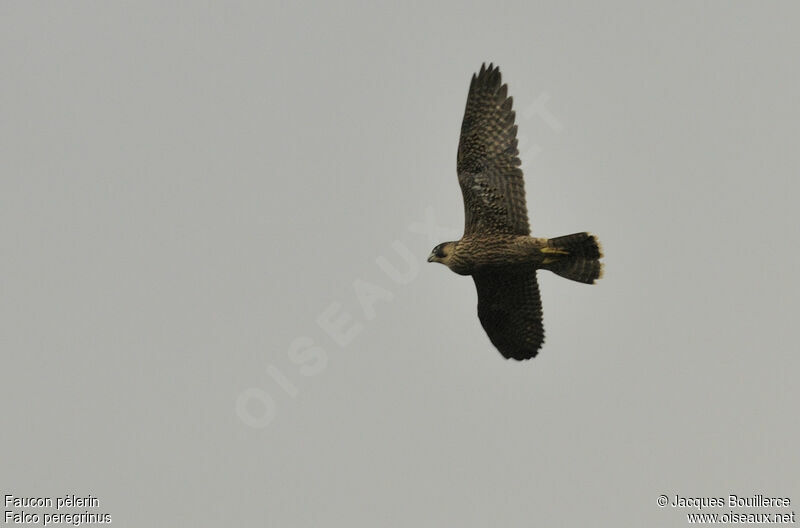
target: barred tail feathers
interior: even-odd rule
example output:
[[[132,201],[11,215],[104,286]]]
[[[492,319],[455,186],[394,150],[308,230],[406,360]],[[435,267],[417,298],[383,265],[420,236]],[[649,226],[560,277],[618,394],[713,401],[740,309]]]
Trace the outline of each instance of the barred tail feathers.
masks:
[[[543,267],[565,278],[582,283],[591,284],[602,277],[603,266],[599,259],[603,256],[600,244],[596,237],[589,233],[584,232],[548,239],[548,245],[541,251],[546,254]]]

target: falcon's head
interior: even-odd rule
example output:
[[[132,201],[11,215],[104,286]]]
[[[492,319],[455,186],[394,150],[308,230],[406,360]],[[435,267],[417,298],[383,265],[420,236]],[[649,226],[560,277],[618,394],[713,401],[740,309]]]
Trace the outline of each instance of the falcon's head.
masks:
[[[456,242],[446,242],[438,245],[433,249],[427,260],[429,262],[438,262],[450,266],[450,261],[455,251]]]

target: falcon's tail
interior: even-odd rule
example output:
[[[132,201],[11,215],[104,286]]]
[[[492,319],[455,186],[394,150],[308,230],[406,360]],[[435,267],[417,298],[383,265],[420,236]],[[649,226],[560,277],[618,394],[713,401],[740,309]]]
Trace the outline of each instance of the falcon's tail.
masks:
[[[603,265],[599,260],[603,255],[600,245],[596,237],[589,233],[583,232],[550,239],[547,246],[541,250],[545,255],[543,267],[565,278],[583,283],[592,284],[596,280],[602,277]]]

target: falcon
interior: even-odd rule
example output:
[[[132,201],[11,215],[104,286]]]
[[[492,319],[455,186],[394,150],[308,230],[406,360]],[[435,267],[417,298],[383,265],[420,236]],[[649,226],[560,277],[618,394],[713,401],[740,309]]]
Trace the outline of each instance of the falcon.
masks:
[[[473,74],[468,94],[457,155],[457,174],[463,197],[465,216],[464,234],[460,240],[441,243],[432,250],[427,262],[440,262],[457,274],[473,276],[478,296],[478,317],[491,342],[506,359],[526,360],[536,356],[544,341],[541,301],[536,272],[542,268],[579,283],[592,284],[602,276],[601,247],[595,235],[584,232],[553,238],[531,237],[528,220],[523,177],[517,145],[515,115],[506,84],[502,84],[499,68],[485,63],[477,74]]]

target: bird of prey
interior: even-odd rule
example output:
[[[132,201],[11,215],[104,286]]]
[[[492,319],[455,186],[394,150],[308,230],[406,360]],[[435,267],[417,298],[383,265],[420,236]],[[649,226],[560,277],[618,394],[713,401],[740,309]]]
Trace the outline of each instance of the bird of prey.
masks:
[[[568,279],[589,285],[602,276],[601,248],[594,235],[584,232],[549,239],[530,236],[523,178],[517,147],[515,116],[506,85],[501,83],[499,67],[484,64],[477,75],[473,74],[468,94],[457,155],[457,172],[465,209],[465,229],[461,240],[441,243],[432,250],[427,262],[440,262],[459,275],[472,275],[477,289],[479,319],[490,340],[504,357],[522,361],[535,357],[544,340],[541,303],[536,274],[537,269],[548,270]]]

